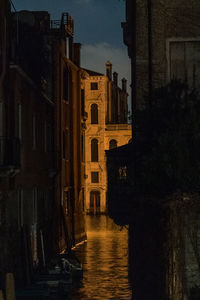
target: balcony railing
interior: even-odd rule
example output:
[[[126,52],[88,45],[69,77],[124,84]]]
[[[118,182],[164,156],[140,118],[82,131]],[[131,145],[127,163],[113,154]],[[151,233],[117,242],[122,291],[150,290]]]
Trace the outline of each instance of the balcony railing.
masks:
[[[15,171],[20,169],[20,141],[18,138],[14,138],[0,137],[0,176],[5,176],[11,173],[14,173],[17,172]]]
[[[63,13],[62,16],[61,20],[52,20],[51,23],[51,29],[57,30],[61,30],[64,29],[67,34],[71,36],[73,36],[74,30],[74,23],[72,17],[67,13]]]
[[[106,126],[106,130],[112,131],[113,130],[131,130],[132,126],[131,128],[131,124],[107,124]]]

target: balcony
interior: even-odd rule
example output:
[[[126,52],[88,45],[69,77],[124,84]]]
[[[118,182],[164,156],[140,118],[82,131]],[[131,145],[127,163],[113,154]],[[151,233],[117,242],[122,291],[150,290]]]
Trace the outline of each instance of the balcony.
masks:
[[[52,20],[51,23],[51,29],[55,31],[62,30],[64,31],[67,36],[73,36],[74,30],[74,23],[72,17],[67,13],[63,13],[62,16],[61,20]]]
[[[0,177],[13,176],[20,171],[20,140],[17,138],[12,138],[0,137]]]
[[[127,130],[131,130],[132,126],[131,128],[131,124],[107,124],[106,126],[106,130],[109,131]]]

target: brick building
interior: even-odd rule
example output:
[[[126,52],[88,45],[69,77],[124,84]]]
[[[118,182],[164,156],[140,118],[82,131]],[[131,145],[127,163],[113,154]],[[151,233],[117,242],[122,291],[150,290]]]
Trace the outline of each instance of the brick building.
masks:
[[[1,258],[0,263],[1,277],[7,272],[13,272],[16,278],[17,284],[21,282],[29,282],[35,269],[44,266],[52,254],[67,250],[85,238],[84,220],[82,195],[84,186],[81,175],[82,163],[82,150],[81,138],[84,128],[84,121],[81,114],[80,79],[80,44],[73,44],[73,19],[67,14],[63,14],[60,21],[51,21],[48,12],[36,12],[22,11],[11,14],[9,4],[5,1],[5,5],[1,11],[1,39],[0,58],[2,63],[0,89],[1,94],[0,105],[1,122],[0,127],[0,202]]]
[[[85,239],[85,234],[83,208],[84,187],[83,164],[83,143],[82,143],[85,127],[84,110],[81,106],[81,81],[80,54],[81,44],[73,42],[73,20],[69,14],[63,14],[61,20],[51,21],[51,28],[53,55],[53,66],[55,71],[54,78],[55,87],[54,88],[54,95],[56,104],[55,113],[55,149],[59,160],[60,158],[60,171],[56,177],[56,189],[57,193],[56,198],[60,199],[61,213],[59,219],[63,221],[61,228],[60,248],[63,249],[66,242],[69,247]],[[65,231],[64,236],[67,240],[63,241],[63,230]]]

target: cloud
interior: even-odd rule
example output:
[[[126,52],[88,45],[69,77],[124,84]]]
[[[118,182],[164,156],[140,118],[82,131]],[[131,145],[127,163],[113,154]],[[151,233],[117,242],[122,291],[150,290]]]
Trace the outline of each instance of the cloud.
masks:
[[[127,88],[129,95],[129,100],[130,98],[131,69],[131,65],[129,57],[128,59],[127,48],[125,47],[114,47],[107,43],[99,43],[97,44],[90,44],[82,45],[81,58],[81,66],[87,69],[91,69],[91,70],[105,74],[106,70],[105,63],[109,60],[112,64],[112,70],[117,72],[119,80],[118,79],[119,84],[117,85],[121,86],[121,80],[124,76],[127,80]]]

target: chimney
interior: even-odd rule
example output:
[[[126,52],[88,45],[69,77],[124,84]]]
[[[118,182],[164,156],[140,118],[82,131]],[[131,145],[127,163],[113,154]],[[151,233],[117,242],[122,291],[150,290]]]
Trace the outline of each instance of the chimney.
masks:
[[[74,50],[73,56],[73,60],[76,66],[80,67],[80,56],[81,44],[79,43],[74,43],[73,46],[73,52]]]
[[[115,72],[113,74],[113,80],[115,85],[117,86],[118,84],[118,74],[119,73]]]
[[[124,78],[122,78],[122,91],[125,91],[126,93],[127,89],[127,80]]]
[[[109,79],[112,80],[112,65],[108,60],[106,63],[106,74]]]

